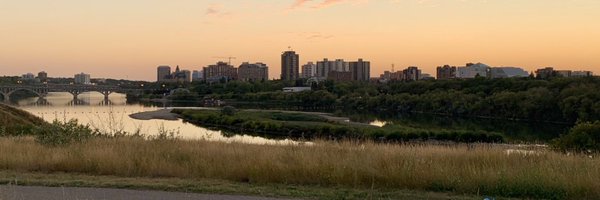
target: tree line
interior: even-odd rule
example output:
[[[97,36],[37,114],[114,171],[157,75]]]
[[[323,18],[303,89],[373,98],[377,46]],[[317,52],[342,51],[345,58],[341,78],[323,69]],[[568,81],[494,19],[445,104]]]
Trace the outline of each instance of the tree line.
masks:
[[[524,78],[490,79],[481,78],[462,80],[435,80],[408,82],[374,83],[325,81],[317,84],[311,84],[313,91],[296,93],[285,93],[281,91],[282,87],[299,85],[297,82],[270,81],[253,83],[241,82],[233,82],[209,85],[203,84],[194,84],[190,86],[193,93],[201,97],[208,96],[233,101],[278,104],[286,106],[295,106],[307,109],[332,108],[346,112],[355,113],[425,113],[454,116],[460,116],[563,123],[574,124],[579,121],[591,121],[600,120],[600,79],[596,77],[584,78],[555,78],[547,80]]]

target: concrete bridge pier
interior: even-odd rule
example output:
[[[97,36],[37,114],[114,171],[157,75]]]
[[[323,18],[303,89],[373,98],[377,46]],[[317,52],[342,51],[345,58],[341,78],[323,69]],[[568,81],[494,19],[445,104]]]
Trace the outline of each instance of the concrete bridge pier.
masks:
[[[0,91],[0,95],[2,95],[2,100],[5,102],[3,103],[7,103],[10,102],[10,98],[7,93],[1,92]]]
[[[77,90],[73,90],[68,92],[73,95],[73,100],[76,101],[78,100],[78,95],[82,93],[81,91]]]
[[[103,95],[104,95],[104,102],[109,102],[109,95],[113,92],[111,91],[103,91],[99,92]]]

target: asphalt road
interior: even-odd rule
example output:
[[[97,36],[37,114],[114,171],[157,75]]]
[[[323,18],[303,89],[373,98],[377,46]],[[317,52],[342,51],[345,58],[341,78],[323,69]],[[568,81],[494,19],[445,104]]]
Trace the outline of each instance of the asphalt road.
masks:
[[[282,199],[242,196],[226,195],[216,195],[200,194],[173,192],[149,191],[128,190],[120,189],[86,188],[58,187],[15,186],[0,186],[0,200],[168,200],[251,200],[284,200]]]

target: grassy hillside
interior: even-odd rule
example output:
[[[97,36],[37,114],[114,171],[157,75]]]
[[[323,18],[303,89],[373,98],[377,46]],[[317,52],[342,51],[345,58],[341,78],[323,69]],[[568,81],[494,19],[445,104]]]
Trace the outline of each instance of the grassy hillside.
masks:
[[[102,137],[93,138],[82,143],[72,143],[56,148],[40,144],[30,137],[0,138],[0,171],[9,171],[53,173],[67,173],[136,178],[177,178],[191,180],[211,179],[256,185],[280,184],[292,186],[321,187],[367,190],[404,190],[438,192],[458,194],[535,199],[600,199],[600,158],[595,156],[569,155],[533,147],[483,144],[471,145],[461,144],[455,145],[384,144],[368,142],[339,142],[317,141],[311,144],[299,145],[259,145],[202,141],[166,140],[149,140],[137,137],[106,138]],[[393,196],[372,199],[399,199]],[[340,198],[322,198],[327,199],[344,199]]]
[[[44,121],[44,120],[29,113],[25,111],[14,108],[4,104],[0,104],[0,135],[21,135],[28,134],[32,133],[32,130],[41,126],[49,124]]]

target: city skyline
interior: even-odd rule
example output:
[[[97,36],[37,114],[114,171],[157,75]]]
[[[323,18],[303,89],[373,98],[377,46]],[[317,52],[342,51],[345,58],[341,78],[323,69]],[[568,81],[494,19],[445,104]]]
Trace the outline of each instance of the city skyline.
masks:
[[[600,49],[600,25],[594,20],[600,18],[600,2],[591,0],[564,1],[558,0],[533,0],[525,2],[513,0],[437,0],[371,1],[361,0],[317,1],[214,1],[183,1],[171,2],[134,0],[125,2],[111,0],[100,2],[85,2],[70,0],[49,1],[44,0],[34,3],[15,1],[0,3],[0,30],[4,33],[0,40],[4,48],[0,48],[0,75],[18,75],[30,72],[46,71],[53,76],[69,77],[75,72],[84,71],[96,77],[138,80],[155,80],[154,68],[159,65],[180,66],[194,71],[223,60],[214,57],[234,56],[232,65],[237,66],[244,62],[263,62],[271,67],[269,78],[280,77],[280,55],[289,46],[300,55],[299,66],[329,58],[352,60],[363,58],[371,62],[371,75],[375,76],[391,69],[393,63],[398,69],[417,65],[424,73],[435,74],[437,65],[462,66],[466,63],[485,63],[491,66],[510,66],[521,67],[530,72],[543,67],[553,67],[557,69],[588,70],[600,75],[600,58],[596,57]]]

